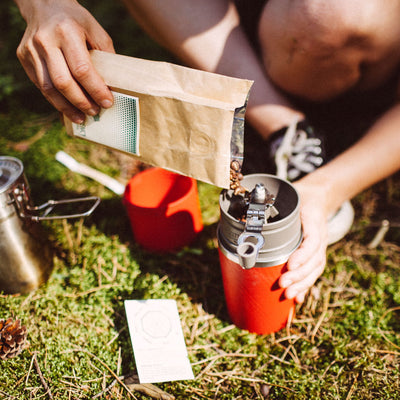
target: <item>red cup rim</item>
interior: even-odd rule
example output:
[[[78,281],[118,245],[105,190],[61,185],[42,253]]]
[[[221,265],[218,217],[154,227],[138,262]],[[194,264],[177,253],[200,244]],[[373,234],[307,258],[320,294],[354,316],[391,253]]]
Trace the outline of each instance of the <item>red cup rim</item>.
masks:
[[[126,186],[123,199],[127,203],[131,206],[139,208],[143,210],[152,210],[155,208],[163,208],[167,209],[176,206],[185,201],[190,194],[193,189],[195,183],[195,179],[191,177],[179,174],[172,171],[166,170],[160,167],[152,167],[138,173],[132,177]],[[139,205],[132,202],[128,199],[128,194],[133,182],[139,178],[141,178],[151,173],[159,173],[159,172],[171,175],[177,180],[185,180],[189,183],[188,187],[183,196],[181,196],[175,200],[171,202],[165,204],[161,204],[156,207],[151,207],[143,205]]]

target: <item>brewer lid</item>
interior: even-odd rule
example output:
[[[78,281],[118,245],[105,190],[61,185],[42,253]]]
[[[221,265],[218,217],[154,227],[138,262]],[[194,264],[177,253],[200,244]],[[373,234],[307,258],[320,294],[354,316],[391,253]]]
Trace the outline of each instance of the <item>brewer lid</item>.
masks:
[[[18,159],[13,157],[4,156],[0,156],[0,193],[2,193],[10,188],[15,182],[23,173],[23,166],[22,162]]]

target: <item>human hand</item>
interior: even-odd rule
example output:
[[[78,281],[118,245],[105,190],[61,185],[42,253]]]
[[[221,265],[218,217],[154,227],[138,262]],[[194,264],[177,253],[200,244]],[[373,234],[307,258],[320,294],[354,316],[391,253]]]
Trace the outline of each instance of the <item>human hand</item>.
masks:
[[[279,283],[281,287],[286,288],[285,292],[286,298],[295,298],[298,303],[302,303],[308,290],[311,288],[323,272],[326,264],[326,251],[328,243],[328,234],[327,230],[328,214],[326,210],[326,196],[321,188],[308,185],[301,180],[294,184],[299,193],[301,202],[300,212],[303,231],[303,240],[300,246],[290,257],[287,265],[288,271],[281,276]]]
[[[17,51],[17,55],[28,76],[41,91],[48,101],[58,110],[63,113],[75,123],[83,123],[86,114],[94,116],[100,111],[100,107],[107,108],[111,107],[113,103],[113,97],[111,92],[92,64],[89,53],[89,49],[96,49],[105,51],[114,52],[112,41],[109,36],[89,12],[75,1],[65,0],[34,2],[30,0],[16,0],[21,12],[27,23],[27,28]]]

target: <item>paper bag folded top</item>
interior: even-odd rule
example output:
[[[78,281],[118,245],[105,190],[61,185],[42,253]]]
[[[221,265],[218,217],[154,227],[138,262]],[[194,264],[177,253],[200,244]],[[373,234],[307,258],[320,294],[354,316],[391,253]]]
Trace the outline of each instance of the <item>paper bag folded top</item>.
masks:
[[[77,125],[65,118],[68,133],[130,154],[146,163],[164,168],[224,188],[229,188],[231,155],[236,152],[237,157],[243,156],[243,123],[237,124],[238,117],[243,117],[252,81],[224,76],[180,66],[165,62],[151,61],[94,50],[90,53],[95,67],[114,94],[114,107],[101,111],[97,117],[87,117],[83,124]]]

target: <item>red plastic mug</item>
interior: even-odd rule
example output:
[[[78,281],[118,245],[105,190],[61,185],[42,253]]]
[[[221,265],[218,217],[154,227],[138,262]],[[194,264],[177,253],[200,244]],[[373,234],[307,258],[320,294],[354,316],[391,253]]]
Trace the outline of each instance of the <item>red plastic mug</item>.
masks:
[[[127,184],[123,199],[130,221],[131,226],[135,239],[141,246],[150,251],[161,252],[176,251],[192,242],[203,227],[196,180],[192,178],[181,175],[156,167],[136,174]]]

